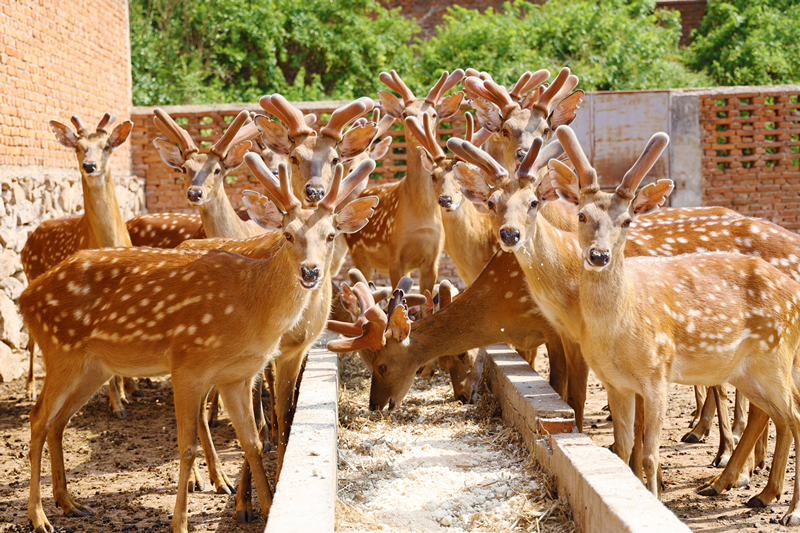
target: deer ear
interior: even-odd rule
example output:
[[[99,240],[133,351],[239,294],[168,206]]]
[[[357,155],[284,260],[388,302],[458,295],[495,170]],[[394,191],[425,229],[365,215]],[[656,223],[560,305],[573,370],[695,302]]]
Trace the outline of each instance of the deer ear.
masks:
[[[378,204],[378,196],[366,196],[355,200],[346,205],[336,216],[336,226],[338,231],[342,233],[354,233],[362,229],[368,222]]]
[[[420,159],[423,166],[426,172],[433,173],[435,168],[435,164],[432,157],[428,151],[428,150],[423,147],[420,147],[419,154]]]
[[[401,304],[395,307],[389,320],[389,329],[388,334],[398,342],[402,342],[407,339],[410,333],[410,321],[408,317],[406,306]]]
[[[551,130],[554,131],[561,125],[568,125],[572,123],[576,117],[577,112],[580,107],[584,94],[584,90],[578,90],[561,100],[555,107],[548,119],[548,122]]]
[[[49,123],[59,142],[64,146],[68,148],[75,148],[78,140],[78,137],[71,128],[55,120],[51,120]]]
[[[367,123],[366,125],[353,127],[348,130],[344,135],[342,140],[338,147],[338,151],[343,160],[349,160],[361,153],[368,148],[375,137],[377,130],[375,123]]]
[[[288,134],[288,130],[281,124],[272,120],[265,116],[260,115],[255,118],[255,122],[262,135],[262,139],[268,148],[280,155],[288,155],[291,151],[293,147],[293,143]]]
[[[546,172],[538,187],[536,193],[542,202],[555,201],[559,200],[560,196],[553,180],[549,176]]]
[[[245,207],[250,217],[257,225],[266,230],[275,230],[282,228],[283,215],[274,204],[266,197],[255,191],[249,190],[244,190],[242,199]]]
[[[184,170],[183,166],[185,160],[178,146],[164,139],[158,138],[153,140],[154,147],[156,147],[163,161],[169,166],[175,169],[183,171]]]
[[[459,110],[464,96],[464,92],[458,92],[443,99],[441,103],[437,106],[437,110],[440,122],[455,115]]]
[[[547,174],[544,178],[544,182],[550,182],[557,197],[562,199],[574,205],[579,205],[581,195],[579,181],[577,176],[570,168],[560,161],[553,159],[548,162],[549,169]]]
[[[133,122],[129,120],[121,123],[116,126],[109,137],[107,142],[112,148],[116,148],[126,141],[133,127]]]
[[[674,183],[668,179],[662,179],[641,188],[634,198],[632,205],[632,210],[635,217],[646,215],[653,212],[665,203],[674,188]]]
[[[392,142],[392,137],[388,135],[379,142],[372,146],[369,157],[375,161],[379,160],[385,156],[388,151],[390,146]]]
[[[384,110],[387,114],[399,120],[403,118],[404,106],[398,98],[392,94],[385,91],[379,91],[378,95]]]
[[[251,141],[245,141],[238,144],[229,150],[223,162],[224,167],[229,170],[232,170],[239,167],[242,163],[246,154],[252,146]]]
[[[464,196],[472,202],[479,205],[485,204],[491,194],[491,192],[488,187],[480,169],[473,165],[463,162],[458,162],[453,168],[456,179],[461,186],[461,191]]]
[[[496,133],[500,132],[503,123],[503,119],[500,113],[500,109],[492,103],[482,98],[477,98],[471,102],[478,121],[482,128],[492,133]]]

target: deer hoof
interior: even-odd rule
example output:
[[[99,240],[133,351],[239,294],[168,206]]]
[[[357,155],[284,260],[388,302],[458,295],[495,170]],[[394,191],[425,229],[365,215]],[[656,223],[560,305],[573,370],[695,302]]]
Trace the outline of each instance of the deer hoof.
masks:
[[[742,488],[748,485],[750,481],[749,476],[743,473],[742,473],[737,480],[733,485],[732,488]]]
[[[125,409],[122,409],[114,411],[113,415],[118,419],[122,420],[127,418],[127,414]]]
[[[697,490],[697,494],[704,496],[715,496],[719,495],[719,493],[713,486],[709,485],[708,486],[704,486]]]
[[[699,443],[700,439],[695,433],[691,432],[690,432],[686,434],[681,438],[681,442],[692,443],[690,444]]]
[[[713,462],[712,461],[712,466],[719,467],[717,468],[722,468],[726,467],[729,461],[730,457],[729,455],[723,455],[715,458]]]
[[[255,515],[252,509],[248,509],[246,510],[236,511],[236,520],[240,523],[249,523],[255,521]]]
[[[188,492],[192,493],[195,492],[201,492],[205,490],[204,483],[203,481],[198,479],[199,480],[190,480],[188,484]]]
[[[214,419],[210,420],[209,419],[208,426],[211,428],[216,428],[220,426],[220,424],[218,420]]]
[[[135,389],[131,394],[132,396],[137,397],[143,398],[145,396],[143,391],[139,389]]]
[[[227,484],[224,483],[219,485],[216,490],[217,495],[218,494],[223,494],[232,495],[236,493],[236,489],[233,487]]]
[[[755,496],[751,498],[746,502],[746,506],[749,508],[764,508],[768,505],[757,496]]]
[[[800,525],[800,514],[795,512],[791,513],[788,513],[780,519],[780,523],[785,526],[795,526]]]

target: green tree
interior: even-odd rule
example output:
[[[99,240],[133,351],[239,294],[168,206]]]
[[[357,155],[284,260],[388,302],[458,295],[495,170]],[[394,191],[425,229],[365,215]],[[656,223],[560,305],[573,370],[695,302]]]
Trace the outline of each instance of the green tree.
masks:
[[[763,85],[800,82],[800,0],[708,0],[706,14],[700,26],[693,34],[694,41],[687,50],[686,61],[694,69],[707,72],[718,85]]]
[[[416,44],[422,65],[418,75],[429,79],[443,66],[468,66],[489,72],[498,80],[509,85],[524,71],[548,68],[554,73],[563,66],[569,66],[581,79],[581,87],[588,90],[614,90],[667,88],[705,85],[708,80],[693,73],[681,63],[678,48],[680,33],[679,13],[655,9],[655,2],[650,0],[550,0],[541,6],[520,0],[504,4],[501,13],[488,9],[483,13],[456,6],[448,9],[444,24],[430,41]]]

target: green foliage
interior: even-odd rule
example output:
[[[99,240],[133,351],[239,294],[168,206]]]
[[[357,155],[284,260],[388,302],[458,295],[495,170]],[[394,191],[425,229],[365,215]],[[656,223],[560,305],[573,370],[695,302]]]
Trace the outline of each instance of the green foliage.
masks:
[[[681,33],[678,13],[664,10],[654,11],[655,2],[647,0],[550,0],[542,6],[520,1],[504,4],[502,12],[495,13],[490,8],[483,14],[456,6],[448,10],[444,25],[430,42],[417,44],[422,68],[418,69],[419,75],[429,79],[443,67],[468,66],[489,72],[498,80],[510,85],[526,70],[549,68],[554,75],[562,66],[567,66],[581,78],[581,88],[588,90],[617,90],[683,87],[707,84],[704,77],[695,75],[681,64],[677,46]]]
[[[709,0],[702,24],[693,34],[694,41],[687,51],[686,63],[695,69],[706,71],[716,83],[723,85],[762,85],[800,82],[800,7],[800,0]]]
[[[375,0],[212,0],[130,0],[134,105],[142,105],[253,101],[264,94],[279,92],[292,100],[315,100],[329,98],[352,98],[376,92],[380,83],[376,75],[388,64],[407,70],[413,58],[409,43],[417,25],[403,18],[398,12],[385,9]]]

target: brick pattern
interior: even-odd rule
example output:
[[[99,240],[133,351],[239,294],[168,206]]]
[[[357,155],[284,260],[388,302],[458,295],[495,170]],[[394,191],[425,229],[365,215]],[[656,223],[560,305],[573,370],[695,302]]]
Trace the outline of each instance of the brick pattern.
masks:
[[[128,118],[131,105],[131,86],[128,11],[127,0],[75,0],[57,3],[32,0],[14,0],[4,3],[0,15],[0,151],[0,165],[72,168],[76,166],[75,155],[57,142],[47,123],[53,119],[69,124],[69,117],[77,113],[88,125],[96,125],[106,111],[114,112],[122,120]],[[131,145],[126,143],[116,151],[113,160],[116,175],[130,175]]]
[[[493,8],[495,12],[501,11],[506,0],[384,0],[383,4],[390,8],[401,7],[401,14],[407,17],[416,19],[421,28],[418,36],[424,39],[432,37],[436,32],[436,28],[442,24],[447,8],[456,5],[469,9],[484,11],[489,7]],[[706,0],[658,0],[656,4],[657,8],[676,10],[681,13],[682,29],[682,36],[680,44],[684,45],[690,42],[690,33],[699,26],[705,14]],[[534,3],[543,3],[543,0],[533,0]]]
[[[725,206],[746,215],[764,218],[794,231],[800,230],[800,121],[800,86],[760,87],[727,88],[698,93],[700,104],[700,122],[703,134],[702,178],[703,204]]]

